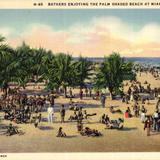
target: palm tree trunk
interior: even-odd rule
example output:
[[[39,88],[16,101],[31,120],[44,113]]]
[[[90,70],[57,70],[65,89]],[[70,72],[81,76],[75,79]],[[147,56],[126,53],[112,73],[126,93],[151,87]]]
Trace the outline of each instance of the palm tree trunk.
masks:
[[[59,94],[59,87],[57,87],[56,90],[56,94]]]
[[[25,85],[22,86],[24,90],[26,87]]]
[[[110,99],[113,100],[113,89],[111,88],[109,88],[110,94]]]
[[[68,87],[64,86],[64,96],[66,99],[67,95],[67,88]]]
[[[6,98],[8,94],[8,86],[6,84],[3,88],[4,97]]]

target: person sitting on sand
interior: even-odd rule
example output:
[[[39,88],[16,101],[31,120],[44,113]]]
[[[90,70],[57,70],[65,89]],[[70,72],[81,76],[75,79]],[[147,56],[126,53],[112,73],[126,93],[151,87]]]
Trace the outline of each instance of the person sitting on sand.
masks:
[[[19,131],[10,123],[7,130],[6,134],[9,136],[16,135],[14,134],[19,134]]]
[[[41,112],[37,117],[37,114],[34,120],[34,125],[36,129],[41,121],[42,117]]]
[[[122,118],[118,118],[118,120],[112,120],[106,125],[106,129],[123,129],[124,120]]]
[[[110,123],[110,119],[108,115],[106,115],[105,118],[105,124],[106,124]]]
[[[125,118],[131,118],[132,116],[131,112],[129,112],[131,111],[127,109],[125,112]]]
[[[61,127],[60,126],[56,137],[66,137],[66,133],[61,130],[64,128]]]
[[[141,112],[146,113],[147,113],[147,109],[143,106],[145,105],[142,105]]]
[[[10,120],[10,117],[11,115],[9,111],[5,111],[4,114],[4,119],[6,120]]]
[[[74,120],[78,120],[78,116],[75,110],[74,113],[74,114],[70,116],[68,120],[73,121]]]
[[[70,105],[72,104],[69,105],[69,110],[78,111],[79,110],[79,106],[78,108],[77,104],[73,105],[74,104]]]
[[[145,80],[144,84],[148,84],[147,80],[146,82]]]
[[[103,114],[100,119],[100,123],[105,124],[105,119],[106,115],[104,114]]]
[[[106,124],[110,123],[110,119],[108,115],[103,114],[100,120],[100,123],[105,124]]]
[[[77,120],[77,131],[79,132],[83,131],[83,123],[82,122],[78,122]]]

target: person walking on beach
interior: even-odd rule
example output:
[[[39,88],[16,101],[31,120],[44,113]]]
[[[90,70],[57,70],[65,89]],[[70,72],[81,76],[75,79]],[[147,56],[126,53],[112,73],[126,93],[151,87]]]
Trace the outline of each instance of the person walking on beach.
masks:
[[[101,96],[101,102],[103,109],[105,106],[106,96],[102,93]]]
[[[70,87],[69,92],[69,97],[72,98],[73,96],[72,89]]]
[[[55,101],[54,95],[52,95],[50,99],[51,106],[54,107]]]
[[[89,97],[92,97],[92,88],[90,88],[89,91]]]
[[[81,101],[83,98],[83,91],[84,90],[80,89],[80,93],[79,93]]]
[[[85,90],[86,98],[88,95],[88,88],[86,86]]]
[[[51,104],[49,99],[48,97],[45,101],[45,108],[47,108],[51,107]]]
[[[144,124],[144,131],[146,128],[147,132],[147,136],[150,136],[150,134],[152,122],[149,115],[148,117],[147,115],[147,119]]]
[[[61,110],[60,111],[61,119],[61,123],[64,123],[65,113],[64,105],[62,104]]]
[[[154,131],[158,131],[158,120],[159,118],[158,111],[156,110],[153,115],[153,127]]]
[[[48,114],[48,121],[49,123],[53,123],[54,110],[53,107],[52,108],[50,104],[47,110]]]
[[[132,91],[131,90],[130,99],[131,103],[134,99],[134,95]]]

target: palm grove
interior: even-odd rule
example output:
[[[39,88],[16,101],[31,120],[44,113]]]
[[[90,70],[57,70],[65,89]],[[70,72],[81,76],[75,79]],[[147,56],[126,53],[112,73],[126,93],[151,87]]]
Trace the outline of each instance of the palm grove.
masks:
[[[9,88],[9,83],[13,82],[17,84],[17,86],[25,88],[26,84],[32,80],[36,83],[42,81],[46,83],[46,89],[53,90],[57,90],[62,86],[64,90],[64,96],[66,96],[68,87],[75,87],[84,88],[86,85],[86,81],[93,83],[93,87],[96,89],[108,88],[111,95],[111,97],[115,94],[119,93],[121,90],[123,80],[132,79],[136,77],[132,70],[133,66],[132,62],[127,62],[117,53],[113,53],[108,57],[104,57],[104,62],[95,67],[95,64],[85,58],[80,56],[78,59],[74,59],[71,55],[62,53],[54,54],[50,50],[48,51],[42,48],[32,48],[24,43],[20,46],[15,49],[5,44],[5,38],[0,35],[0,86],[4,91],[6,95],[8,86]]]

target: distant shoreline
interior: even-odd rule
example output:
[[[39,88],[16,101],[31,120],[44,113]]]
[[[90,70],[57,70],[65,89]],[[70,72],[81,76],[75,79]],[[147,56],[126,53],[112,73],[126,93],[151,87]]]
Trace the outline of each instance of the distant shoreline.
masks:
[[[138,63],[144,65],[159,66],[160,66],[160,57],[124,57],[123,56],[124,60],[133,62]],[[99,63],[103,62],[104,58],[105,57],[87,57],[86,56],[87,60],[94,62],[98,62]],[[80,57],[72,57],[76,60]]]

